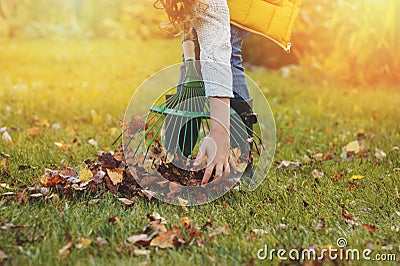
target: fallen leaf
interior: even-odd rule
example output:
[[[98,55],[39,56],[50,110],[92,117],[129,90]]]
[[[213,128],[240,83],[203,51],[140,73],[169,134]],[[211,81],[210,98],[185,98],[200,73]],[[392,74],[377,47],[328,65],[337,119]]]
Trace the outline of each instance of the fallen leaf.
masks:
[[[208,235],[207,239],[210,240],[217,235],[222,234],[229,234],[230,230],[229,226],[225,224],[223,224],[223,225],[213,230],[213,232],[212,232]]]
[[[294,162],[283,160],[279,165],[277,169],[279,170],[279,171],[284,169],[285,168],[295,169],[300,167],[302,165],[298,162]]]
[[[0,186],[1,188],[10,189],[10,186],[6,183],[0,183]]]
[[[320,172],[316,169],[315,168],[312,172],[312,177],[313,175],[314,179],[319,179],[323,177],[324,175],[324,173],[322,172]]]
[[[180,220],[179,221],[183,224],[185,228],[190,228],[191,226],[191,221],[189,217],[182,217],[178,219]]]
[[[101,163],[103,167],[103,171],[105,168],[109,169],[113,169],[117,167],[117,162],[114,158],[112,154],[108,152],[109,153],[102,153],[98,156],[98,160],[100,164]]]
[[[103,245],[106,245],[108,243],[106,239],[99,237],[97,237],[96,240],[96,245],[99,247]]]
[[[364,176],[360,175],[354,175],[349,179],[352,180],[359,180],[364,178]]]
[[[29,127],[28,132],[30,136],[30,137],[34,138],[40,135],[40,129],[37,127],[32,127],[34,128],[30,128]]]
[[[359,185],[358,184],[353,182],[349,182],[348,185],[349,189],[354,189],[358,187]]]
[[[77,243],[76,248],[81,249],[81,248],[85,248],[89,247],[92,241],[88,238],[84,237],[79,237],[78,240],[78,245]]]
[[[70,235],[68,235],[67,234],[66,239],[67,244],[58,251],[58,255],[59,259],[67,259],[73,247],[73,245],[72,240]]]
[[[349,143],[345,146],[347,152],[352,152],[357,153],[359,152],[361,147],[360,146],[359,142],[357,141],[353,141]]]
[[[113,155],[113,157],[116,161],[120,162],[124,160],[123,146],[122,145],[118,147],[115,151]]]
[[[149,256],[151,254],[151,250],[135,249],[133,251],[133,255],[136,256]]]
[[[10,135],[6,130],[2,135],[2,139],[6,144],[10,144],[13,143],[12,139]]]
[[[118,198],[118,200],[124,204],[126,206],[130,206],[135,203],[133,202],[135,201],[130,200],[126,198]]]
[[[140,234],[138,235],[133,235],[127,238],[127,241],[132,244],[135,244],[139,242],[148,242],[149,240],[149,238],[147,234]]]
[[[118,168],[114,169],[107,169],[107,173],[114,186],[122,182],[123,178],[123,170]]]
[[[312,154],[312,158],[319,161],[324,160],[324,154],[322,153],[318,153],[313,155]]]
[[[342,211],[342,216],[347,219],[350,220],[351,220],[354,218],[345,210]]]
[[[151,230],[154,232],[165,232],[167,231],[166,227],[166,223],[163,223],[159,220],[155,220],[157,221],[151,221],[150,224]]]
[[[373,233],[376,232],[377,229],[376,228],[374,225],[367,224],[363,224],[363,228],[364,227],[368,230]]]
[[[92,199],[88,201],[87,204],[87,205],[91,205],[96,204],[101,200],[99,199]]]
[[[44,195],[41,193],[33,193],[35,194],[31,194],[30,197],[35,198],[43,197]]]
[[[197,237],[201,235],[202,234],[201,232],[196,230],[195,227],[191,227],[189,233],[190,236],[193,237]]]
[[[335,173],[334,175],[333,173],[332,180],[333,181],[335,182],[343,178],[344,174],[340,173]]]
[[[159,220],[161,223],[165,223],[166,221],[167,220],[158,213],[156,212],[151,213],[153,214],[148,214],[147,216],[150,221],[155,221]]]
[[[89,138],[87,142],[91,145],[97,147],[98,146],[98,142],[92,138],[90,138],[90,140]]]
[[[5,230],[12,229],[10,228],[15,228],[16,226],[14,224],[6,222],[3,222],[0,227],[0,229]]]
[[[78,177],[81,182],[88,182],[92,177],[93,179],[93,175],[92,171],[87,168],[82,169],[79,173],[78,176]]]
[[[59,149],[63,151],[67,151],[71,149],[72,147],[71,145],[62,143],[60,142],[54,142],[54,143]]]
[[[176,226],[170,229],[170,231],[162,232],[156,236],[156,237],[151,240],[150,245],[151,246],[162,248],[172,248],[180,246],[180,244],[185,242],[181,239],[181,231],[178,226],[177,228]]]
[[[268,231],[263,229],[252,229],[250,230],[250,234],[251,236],[258,235],[267,235],[268,233]]]
[[[380,151],[377,147],[375,150],[375,157],[380,160],[382,160],[386,157],[386,153],[384,153],[381,149]]]

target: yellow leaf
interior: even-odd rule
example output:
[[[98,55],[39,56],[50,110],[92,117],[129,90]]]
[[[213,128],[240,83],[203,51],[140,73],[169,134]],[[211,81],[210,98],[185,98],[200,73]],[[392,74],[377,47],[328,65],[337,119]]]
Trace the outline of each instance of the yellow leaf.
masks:
[[[360,150],[360,146],[358,141],[353,141],[349,143],[346,146],[346,150],[347,152],[351,152],[358,153]]]
[[[90,180],[93,176],[93,174],[89,169],[85,168],[79,172],[78,177],[81,182],[86,182]]]
[[[0,168],[2,168],[6,166],[7,166],[7,160],[3,160],[1,161],[0,162]]]
[[[81,248],[85,248],[89,247],[92,241],[88,238],[84,237],[80,237],[78,240],[79,246],[77,247]]]
[[[123,178],[123,170],[118,168],[116,169],[107,169],[107,173],[114,186],[122,182]]]
[[[34,128],[30,128],[29,127],[28,132],[30,136],[30,137],[34,138],[40,135],[40,129],[37,127],[32,127]]]
[[[190,228],[191,226],[191,221],[189,217],[182,217],[180,219],[179,217],[179,221],[186,227],[184,228]]]
[[[359,180],[364,178],[364,176],[360,175],[354,175],[349,179],[352,180]]]
[[[9,189],[10,188],[8,184],[6,183],[0,183],[0,187],[2,188]]]

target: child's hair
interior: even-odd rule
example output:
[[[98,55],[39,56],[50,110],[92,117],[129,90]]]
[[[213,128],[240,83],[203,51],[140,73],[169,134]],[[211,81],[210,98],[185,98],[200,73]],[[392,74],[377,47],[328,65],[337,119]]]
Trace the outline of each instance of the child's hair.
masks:
[[[194,9],[196,4],[199,4],[207,7],[207,4],[200,0],[155,0],[154,7],[158,9],[165,9],[169,19],[171,25],[185,32],[191,29],[191,27],[187,28],[187,22],[192,21]]]

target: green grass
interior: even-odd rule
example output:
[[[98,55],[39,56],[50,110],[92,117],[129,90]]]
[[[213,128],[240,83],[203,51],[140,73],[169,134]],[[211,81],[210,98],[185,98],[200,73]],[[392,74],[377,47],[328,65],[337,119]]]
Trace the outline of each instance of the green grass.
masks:
[[[168,205],[156,200],[135,199],[134,206],[125,207],[111,194],[98,195],[101,200],[96,206],[85,203],[94,197],[86,194],[53,201],[39,199],[20,205],[15,198],[0,197],[0,220],[29,227],[0,230],[0,249],[10,257],[1,263],[17,265],[87,265],[134,265],[146,261],[146,257],[133,257],[131,248],[124,246],[125,239],[132,234],[138,234],[147,223],[146,214],[156,211],[168,220],[168,226],[179,224],[178,217],[190,216],[198,227],[211,218],[216,227],[228,223],[232,234],[218,236],[203,246],[192,245],[176,250],[155,250],[150,257],[151,264],[167,265],[202,264],[265,264],[269,261],[257,261],[257,251],[266,244],[271,248],[308,248],[311,244],[321,248],[328,245],[335,245],[338,237],[346,237],[349,248],[365,249],[368,242],[377,253],[396,253],[399,261],[399,233],[390,229],[400,225],[399,204],[395,187],[400,185],[400,163],[398,151],[391,151],[392,147],[400,145],[399,113],[400,95],[398,89],[387,87],[351,87],[343,85],[310,84],[299,75],[284,80],[277,72],[257,71],[248,74],[259,83],[269,101],[275,116],[277,127],[277,147],[274,164],[262,185],[255,192],[232,191],[213,203],[196,207],[189,207],[187,214],[182,207]],[[92,41],[69,41],[53,39],[49,40],[0,40],[0,127],[8,127],[15,144],[10,146],[0,140],[0,151],[10,155],[8,161],[11,177],[0,177],[1,182],[8,182],[13,190],[23,184],[31,185],[46,167],[79,166],[86,158],[95,158],[97,149],[86,141],[92,136],[99,144],[99,149],[113,149],[111,143],[119,133],[118,123],[132,94],[144,79],[167,65],[180,62],[179,41],[156,40],[144,42],[131,40],[127,41],[96,40]],[[339,158],[342,147],[355,139],[358,132],[365,132],[368,152],[365,157],[345,160]],[[64,246],[66,233],[71,235],[75,244],[78,237],[88,237],[94,242],[85,250],[74,248],[67,260],[58,260],[58,250]],[[358,223],[375,225],[377,229],[374,234],[362,226],[350,226],[341,215],[343,206],[353,216],[358,216]],[[305,162],[304,156],[318,153],[335,154],[334,160]],[[304,162],[298,169],[277,171],[277,164],[283,160]],[[349,189],[348,182],[353,173],[363,175],[356,189]],[[63,153],[53,142],[72,143],[75,138],[80,144],[72,144],[72,149]],[[374,158],[375,147],[385,151],[388,157],[381,161]],[[326,175],[316,182],[311,173],[314,168]],[[117,216],[122,221],[122,227],[108,222],[108,217]],[[96,247],[95,240],[98,236],[107,239],[108,245]],[[40,136],[30,137],[28,128],[40,127]],[[251,229],[263,229],[269,233],[250,237]],[[61,131],[41,126],[47,122],[51,124],[60,123]],[[331,176],[336,173],[344,173],[343,179],[333,183]],[[325,219],[325,228],[318,230],[314,228],[321,219]],[[30,164],[36,169],[18,170],[20,164]],[[393,250],[381,250],[391,245]],[[286,231],[279,225],[286,224]],[[8,191],[0,187],[0,193]]]

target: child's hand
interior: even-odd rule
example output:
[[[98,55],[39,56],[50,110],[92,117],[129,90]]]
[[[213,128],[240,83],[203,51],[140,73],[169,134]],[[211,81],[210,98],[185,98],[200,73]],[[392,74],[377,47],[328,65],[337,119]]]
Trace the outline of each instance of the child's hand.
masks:
[[[215,168],[215,179],[222,177],[228,177],[231,171],[236,173],[236,167],[233,161],[230,161],[230,135],[229,130],[230,120],[229,111],[230,113],[229,98],[217,98],[211,97],[210,100],[211,117],[210,128],[210,132],[203,140],[200,146],[199,153],[195,161],[194,166],[199,166],[206,156],[207,158],[207,165],[201,184],[207,184]]]

